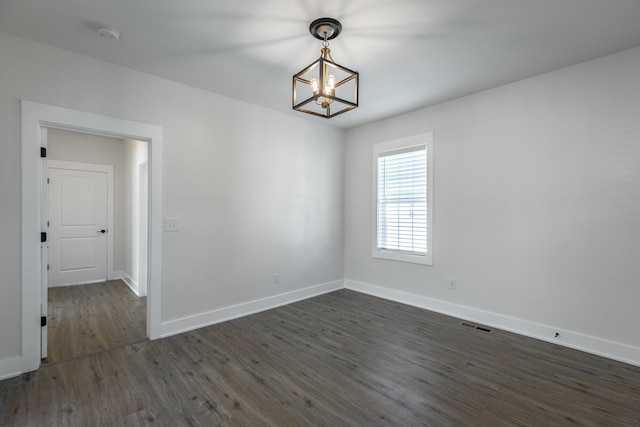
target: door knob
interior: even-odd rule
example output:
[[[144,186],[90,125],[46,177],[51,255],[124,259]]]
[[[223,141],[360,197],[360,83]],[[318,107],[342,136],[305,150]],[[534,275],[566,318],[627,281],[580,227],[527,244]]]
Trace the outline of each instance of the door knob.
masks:
[[[98,231],[98,233],[105,234],[107,231],[108,230],[102,229]]]

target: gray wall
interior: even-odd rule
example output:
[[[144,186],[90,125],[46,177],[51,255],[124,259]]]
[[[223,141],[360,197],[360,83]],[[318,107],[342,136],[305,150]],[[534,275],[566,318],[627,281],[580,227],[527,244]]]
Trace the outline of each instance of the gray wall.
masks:
[[[162,321],[166,322],[342,279],[343,275],[343,171],[344,149],[341,131],[301,117],[280,113],[34,42],[0,33],[0,195],[2,202],[0,206],[0,272],[0,362],[21,357],[21,336],[22,332],[20,260],[20,166],[21,158],[20,103],[21,99],[163,126],[163,210],[159,216],[180,218],[180,232],[164,234],[162,260]],[[273,274],[280,273],[280,283],[273,283]]]
[[[460,316],[471,308],[476,316],[498,320],[499,326],[517,330],[524,324],[534,333],[547,327],[570,332],[578,348],[582,339],[593,338],[602,345],[601,352],[617,344],[640,364],[640,309],[640,100],[640,48],[574,66],[348,131],[346,152],[345,277],[349,280],[423,298]],[[376,143],[432,131],[434,135],[434,266],[425,266],[371,258],[373,193],[372,184],[372,146]],[[449,290],[449,279],[457,280],[457,290]]]

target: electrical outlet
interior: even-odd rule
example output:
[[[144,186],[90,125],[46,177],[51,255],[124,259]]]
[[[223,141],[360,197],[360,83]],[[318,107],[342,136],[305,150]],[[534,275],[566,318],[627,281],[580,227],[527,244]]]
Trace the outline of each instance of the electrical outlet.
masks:
[[[278,273],[274,273],[273,279],[273,283],[275,284],[279,284],[280,280],[280,274]]]
[[[456,290],[456,288],[457,284],[455,279],[450,279],[449,282],[449,289],[452,290]]]
[[[178,218],[165,218],[164,221],[164,230],[167,232],[179,231],[179,225]]]

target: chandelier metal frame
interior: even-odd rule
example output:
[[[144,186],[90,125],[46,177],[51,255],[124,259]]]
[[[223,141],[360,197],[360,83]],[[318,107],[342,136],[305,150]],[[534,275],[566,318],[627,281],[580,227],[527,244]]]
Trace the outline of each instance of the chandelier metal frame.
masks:
[[[315,20],[309,25],[309,32],[316,38],[322,40],[321,57],[293,76],[293,94],[292,103],[295,110],[329,119],[358,107],[359,91],[359,73],[336,63],[331,56],[328,41],[336,38],[342,32],[342,25],[338,20],[331,18],[320,18]]]

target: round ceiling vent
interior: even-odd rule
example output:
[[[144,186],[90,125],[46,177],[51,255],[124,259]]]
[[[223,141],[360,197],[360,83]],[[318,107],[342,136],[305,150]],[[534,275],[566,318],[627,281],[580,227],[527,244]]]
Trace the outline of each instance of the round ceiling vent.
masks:
[[[96,30],[100,36],[106,39],[113,40],[118,40],[120,36],[120,32],[116,29],[112,27],[104,25],[101,25],[97,26]]]

